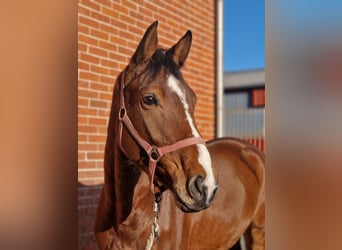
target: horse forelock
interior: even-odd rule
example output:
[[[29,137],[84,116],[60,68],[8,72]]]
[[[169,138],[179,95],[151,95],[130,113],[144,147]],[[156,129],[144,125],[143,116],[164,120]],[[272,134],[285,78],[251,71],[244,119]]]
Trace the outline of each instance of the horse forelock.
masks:
[[[182,74],[180,70],[180,68],[173,60],[171,55],[167,53],[167,51],[163,49],[157,49],[150,60],[147,65],[146,72],[146,74],[149,74],[152,79],[156,78],[163,68],[170,74],[174,75],[178,80],[182,79]]]

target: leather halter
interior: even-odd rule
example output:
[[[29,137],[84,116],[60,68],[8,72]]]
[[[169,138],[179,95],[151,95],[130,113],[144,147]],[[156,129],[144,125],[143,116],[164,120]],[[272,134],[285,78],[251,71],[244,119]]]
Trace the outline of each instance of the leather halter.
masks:
[[[177,141],[177,142],[173,144],[160,147],[155,146],[150,144],[144,139],[140,135],[135,128],[127,114],[127,111],[125,107],[124,96],[124,86],[125,88],[124,76],[125,70],[121,73],[120,85],[120,108],[118,114],[119,118],[118,135],[118,142],[119,146],[123,153],[127,156],[127,154],[122,146],[122,134],[123,126],[124,124],[131,135],[140,146],[144,149],[147,154],[149,158],[148,174],[150,183],[150,188],[152,193],[154,193],[154,184],[153,180],[156,166],[161,157],[166,154],[180,149],[191,145],[200,144],[205,144],[204,138],[198,137],[193,137]]]

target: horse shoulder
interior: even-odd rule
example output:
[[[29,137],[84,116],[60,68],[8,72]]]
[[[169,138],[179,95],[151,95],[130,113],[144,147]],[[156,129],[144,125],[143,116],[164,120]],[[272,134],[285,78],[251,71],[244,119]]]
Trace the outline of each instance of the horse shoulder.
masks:
[[[251,147],[247,146],[247,147],[241,149],[241,155],[242,159],[246,162],[248,167],[252,170],[258,181],[259,185],[263,188],[264,188],[265,178],[265,166],[264,155],[253,147]]]
[[[216,168],[219,181],[218,194],[216,198],[217,202],[213,201],[214,208],[218,204],[232,202],[237,206],[229,208],[231,211],[238,207],[248,209],[244,212],[241,211],[240,217],[249,220],[257,227],[263,227],[264,223],[265,183],[265,156],[259,149],[247,142],[238,139],[230,138],[223,138],[210,141],[207,144],[213,163]],[[228,197],[232,199],[227,201],[224,197]]]
[[[264,188],[265,178],[265,158],[264,154],[258,148],[251,144],[242,140],[233,138],[220,138],[208,142],[208,147],[211,154],[212,160],[217,163],[219,168],[222,168],[222,165],[227,165],[232,164],[236,166],[241,164],[246,165],[253,174],[257,180],[261,190]],[[238,171],[242,171],[241,167]]]

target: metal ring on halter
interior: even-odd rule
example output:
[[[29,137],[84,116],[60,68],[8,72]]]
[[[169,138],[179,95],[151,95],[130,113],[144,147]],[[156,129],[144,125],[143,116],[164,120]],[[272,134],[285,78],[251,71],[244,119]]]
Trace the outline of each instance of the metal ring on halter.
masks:
[[[126,111],[125,107],[121,107],[119,111],[119,120],[123,120],[124,116],[126,115]]]
[[[159,161],[159,160],[161,156],[158,150],[159,149],[155,147],[151,147],[153,148],[148,152],[149,159],[156,162]]]

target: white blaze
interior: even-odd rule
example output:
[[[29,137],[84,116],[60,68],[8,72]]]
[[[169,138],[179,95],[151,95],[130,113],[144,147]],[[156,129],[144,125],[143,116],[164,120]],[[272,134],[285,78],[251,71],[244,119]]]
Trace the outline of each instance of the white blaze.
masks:
[[[215,180],[211,164],[211,158],[209,153],[208,150],[205,145],[201,144],[197,144],[198,153],[199,153],[198,161],[205,171],[206,173],[206,178],[204,182],[205,186],[206,184],[208,188],[208,200],[211,196],[211,194],[215,187],[216,187]],[[173,75],[169,75],[167,82],[168,87],[178,95],[184,107],[185,115],[191,129],[194,137],[200,137],[200,135],[195,126],[192,118],[189,112],[189,108],[188,104],[186,100],[185,91],[179,86],[179,82]]]

